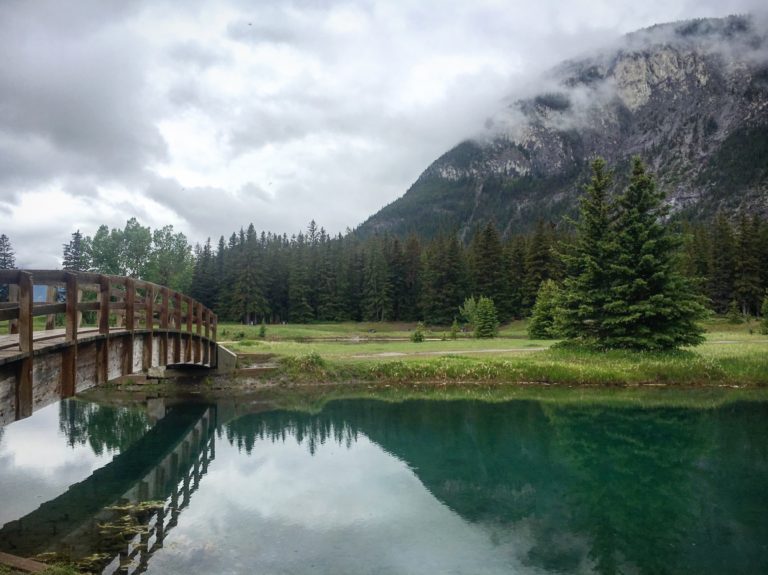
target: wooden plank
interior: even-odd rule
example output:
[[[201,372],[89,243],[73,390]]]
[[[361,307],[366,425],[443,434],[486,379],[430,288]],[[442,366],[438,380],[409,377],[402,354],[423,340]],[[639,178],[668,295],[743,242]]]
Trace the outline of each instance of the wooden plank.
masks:
[[[77,310],[81,312],[88,311],[99,311],[101,308],[101,303],[98,301],[91,301],[87,302],[77,302]]]
[[[77,340],[81,314],[79,310],[79,300],[82,294],[79,288],[78,274],[68,272],[65,275],[66,285],[65,340],[71,345],[62,352],[61,387],[60,391],[61,397],[65,398],[73,396],[76,390],[77,362]]]
[[[40,573],[49,567],[49,566],[40,562],[30,559],[18,557],[4,552],[0,552],[0,563],[16,570],[31,573]]]
[[[14,304],[15,307],[12,308],[0,309],[0,321],[8,320],[12,321],[14,325],[10,326],[10,333],[18,333],[17,321],[19,316],[19,309],[18,304]]]
[[[63,303],[33,303],[33,315],[37,317],[50,314],[63,313],[66,311],[66,305]],[[46,329],[54,329],[54,326],[48,327],[48,321],[46,324]]]
[[[186,296],[186,307],[187,311],[186,318],[186,331],[188,335],[186,341],[184,359],[185,362],[193,362],[193,339],[191,336],[193,323],[194,307],[192,298]]]
[[[125,324],[125,329],[131,333],[135,331],[135,298],[136,294],[135,281],[132,279],[126,279]],[[133,372],[133,350],[134,338],[132,334],[130,337],[124,338],[123,342],[122,375],[127,375]]]
[[[32,275],[26,272],[19,272],[19,339],[20,351],[30,354],[33,350],[33,282]]]
[[[19,300],[19,291],[18,280],[19,272],[16,272],[16,278],[15,283],[9,285],[9,302],[18,304]],[[18,314],[15,318],[10,318],[9,329],[10,334],[18,334]]]
[[[66,317],[65,321],[66,339],[68,342],[75,343],[77,339],[77,333],[79,325],[79,306],[78,301],[80,293],[78,286],[78,278],[76,274],[67,272],[65,277],[66,281]]]
[[[110,303],[110,281],[108,276],[102,275],[99,280],[100,284],[99,305],[100,303],[99,318],[99,332],[103,334],[108,334],[110,329],[109,321]]]
[[[144,335],[143,340],[144,343],[142,364],[145,371],[152,367],[153,345],[154,339],[152,333],[154,329],[154,289],[153,284],[149,284],[146,289],[145,298],[145,307],[144,324],[149,333]]]
[[[163,287],[161,290],[161,298],[160,317],[160,325],[161,329],[168,329],[169,323],[169,300],[170,300],[168,288]]]
[[[33,360],[31,354],[18,361],[16,379],[15,399],[16,411],[16,420],[28,417],[32,414],[33,400]]]
[[[62,351],[62,360],[60,382],[60,394],[61,398],[67,398],[75,395],[76,387],[77,361],[77,345],[75,343]]]
[[[64,276],[65,272],[62,270],[24,270],[28,273],[30,273],[34,276],[35,282],[39,285],[58,284],[62,284],[66,281]]]
[[[19,270],[0,270],[0,284],[18,284]]]
[[[57,300],[58,292],[58,288],[53,285],[48,285],[46,291],[46,302],[53,304],[55,304]],[[55,328],[56,312],[48,312],[46,319],[46,330],[51,330]]]
[[[173,296],[174,306],[174,312],[173,316],[174,326],[176,330],[181,330],[182,316],[182,296],[179,292],[174,292]]]

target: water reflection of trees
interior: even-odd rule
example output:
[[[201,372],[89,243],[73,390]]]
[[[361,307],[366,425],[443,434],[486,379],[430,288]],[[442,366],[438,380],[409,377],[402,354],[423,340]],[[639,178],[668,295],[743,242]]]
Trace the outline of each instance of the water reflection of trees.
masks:
[[[229,423],[224,430],[227,439],[231,445],[237,446],[239,450],[251,454],[256,441],[285,442],[289,437],[300,445],[305,443],[313,456],[319,446],[331,440],[348,448],[358,439],[358,431],[354,424],[331,416],[316,416],[300,413],[275,411],[270,413],[247,415],[239,418]]]
[[[257,440],[281,442],[295,439],[307,445],[311,453],[327,441],[350,445],[361,433],[406,463],[434,496],[465,519],[488,527],[497,535],[520,528],[530,533],[532,542],[519,559],[530,565],[557,572],[640,573],[733,573],[768,572],[768,523],[764,520],[768,507],[763,493],[768,480],[768,419],[765,406],[758,404],[718,410],[659,409],[546,406],[536,402],[489,403],[416,401],[391,404],[373,401],[343,401],[330,403],[320,414],[277,412],[243,417],[225,427],[228,441],[250,454]]]
[[[122,451],[145,434],[151,425],[145,412],[139,409],[105,406],[93,403],[76,400],[64,400],[59,403],[59,429],[65,436],[70,446],[88,444],[97,455],[101,455],[105,451]]]
[[[695,494],[692,485],[696,462],[706,447],[700,427],[700,412],[690,410],[573,408],[547,410],[564,461],[568,468],[568,498],[572,514],[570,526],[577,532],[587,536],[590,543],[589,556],[600,574],[609,574],[636,571],[643,573],[679,573],[679,561],[689,532],[694,525]]]

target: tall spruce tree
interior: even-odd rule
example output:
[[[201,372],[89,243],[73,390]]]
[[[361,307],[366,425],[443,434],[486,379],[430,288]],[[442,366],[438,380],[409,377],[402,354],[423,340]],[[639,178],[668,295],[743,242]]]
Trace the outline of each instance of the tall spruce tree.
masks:
[[[725,313],[728,309],[734,294],[735,274],[735,240],[731,226],[724,213],[718,212],[711,230],[709,262],[709,275],[707,285],[707,292],[713,309],[719,313]]]
[[[7,269],[15,269],[16,264],[15,261],[15,253],[8,237],[4,233],[0,237],[0,269],[6,270]]]
[[[90,243],[88,239],[83,236],[81,232],[78,230],[72,234],[70,241],[63,245],[63,270],[80,272],[89,270],[91,264],[90,251]]]
[[[508,243],[505,249],[505,263],[507,267],[507,275],[508,279],[507,294],[508,310],[511,317],[520,318],[524,316],[525,301],[526,260],[525,255],[525,240],[522,236],[518,235],[512,238]]]
[[[558,328],[557,315],[558,317],[561,289],[554,280],[545,280],[540,287],[535,304],[533,308],[530,321],[527,328],[528,334],[531,339],[553,339],[561,336],[561,334]]]
[[[534,305],[539,288],[542,282],[552,277],[552,264],[553,260],[552,245],[552,225],[539,219],[529,240],[525,256],[525,263],[526,275],[524,283],[524,308],[527,313]]]
[[[560,299],[560,311],[558,315],[558,329],[562,336],[572,340],[577,339],[587,342],[601,341],[604,336],[605,305],[609,300],[611,290],[609,268],[615,248],[615,235],[612,226],[611,204],[608,195],[612,182],[612,176],[601,157],[592,161],[592,177],[580,200],[579,217],[576,227],[576,241],[570,248],[564,248],[561,254],[565,264],[567,275]]]
[[[493,300],[501,319],[505,320],[511,317],[510,307],[507,296],[509,287],[507,269],[505,265],[503,249],[497,229],[493,222],[488,222],[486,226],[475,234],[470,249],[470,267],[472,275],[472,281],[473,293],[478,296],[485,296]]]
[[[602,326],[599,341],[603,347],[654,350],[674,349],[683,346],[700,344],[703,340],[702,329],[696,322],[704,316],[705,310],[692,285],[680,274],[676,256],[682,240],[662,222],[669,210],[662,204],[663,193],[657,191],[654,180],[646,171],[642,161],[636,157],[633,162],[629,185],[617,202],[607,269],[610,288],[603,306],[606,315],[599,320]]]
[[[4,233],[0,237],[0,269],[15,269],[16,265],[15,260],[15,254],[9,239]],[[8,299],[9,292],[7,284],[0,284],[0,301],[6,302]]]
[[[739,218],[736,236],[736,254],[734,287],[742,315],[758,315],[760,307],[763,290],[761,283],[760,254],[760,226],[757,217],[749,218],[746,214],[742,213]]]

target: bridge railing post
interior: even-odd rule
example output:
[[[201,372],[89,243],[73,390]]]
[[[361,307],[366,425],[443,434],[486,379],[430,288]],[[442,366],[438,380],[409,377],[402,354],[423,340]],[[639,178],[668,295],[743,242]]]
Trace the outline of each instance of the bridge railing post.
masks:
[[[160,338],[160,356],[161,358],[160,365],[168,365],[168,351],[169,337],[168,333],[169,325],[169,305],[170,301],[169,290],[167,287],[161,287],[161,307],[159,321],[160,319],[160,328],[162,331]]]
[[[203,311],[204,310],[203,305],[199,302],[194,302],[193,306],[195,309],[195,333],[197,337],[194,338],[194,357],[193,361],[197,364],[203,362],[202,351],[202,343],[201,339],[202,335]]]
[[[8,301],[11,303],[19,303],[19,287],[18,283],[11,283],[8,287]],[[11,319],[9,323],[9,334],[19,334],[19,319]]]
[[[129,277],[125,281],[126,294],[125,299],[125,328],[129,335],[124,338],[123,347],[122,375],[126,375],[133,372],[133,345],[134,341],[133,337],[135,329],[135,311],[136,289],[135,280]]]
[[[108,381],[109,363],[109,353],[110,345],[109,341],[111,305],[111,281],[108,275],[99,275],[99,333],[105,338],[97,346],[96,378],[97,384],[103,384]]]
[[[173,363],[181,363],[181,351],[182,337],[181,333],[182,313],[182,297],[179,292],[175,292],[173,298],[174,303],[173,320],[173,324],[176,331],[173,340]]]
[[[77,360],[77,336],[79,324],[78,301],[80,299],[79,294],[78,277],[75,273],[65,272],[66,301],[65,324],[65,341],[69,344],[62,354],[61,384],[60,395],[65,398],[74,395],[76,388]]]
[[[33,275],[27,272],[20,272],[18,282],[18,295],[19,307],[18,326],[20,351],[25,355],[19,363],[16,381],[15,400],[16,416],[17,420],[31,415],[33,402],[33,303]]]
[[[23,353],[32,353],[33,349],[33,277],[31,273],[25,272],[19,272],[19,323],[18,321],[20,351]]]
[[[46,303],[56,303],[58,296],[58,291],[57,286],[49,284],[46,289]],[[56,319],[56,314],[50,314],[46,316],[46,323],[45,330],[51,330],[55,329]]]
[[[185,298],[186,304],[186,329],[187,339],[185,349],[185,362],[193,362],[193,325],[194,307],[192,298],[187,297]]]
[[[153,354],[154,322],[154,303],[155,293],[153,284],[147,284],[145,290],[145,328],[148,332],[143,335],[144,346],[143,347],[142,361],[143,369],[146,370],[152,367]]]

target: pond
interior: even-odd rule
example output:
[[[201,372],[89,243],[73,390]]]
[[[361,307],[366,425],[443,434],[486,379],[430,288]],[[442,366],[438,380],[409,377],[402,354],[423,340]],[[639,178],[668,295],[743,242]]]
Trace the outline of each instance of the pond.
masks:
[[[71,399],[60,402],[0,430],[0,550],[26,556],[56,553],[99,572],[175,574],[204,573],[314,574],[741,573],[768,573],[768,402],[738,401],[716,408],[655,407],[527,401],[414,400],[394,402],[365,399],[330,401],[317,413],[272,408],[264,404],[246,410],[206,400],[164,399],[121,405]]]

